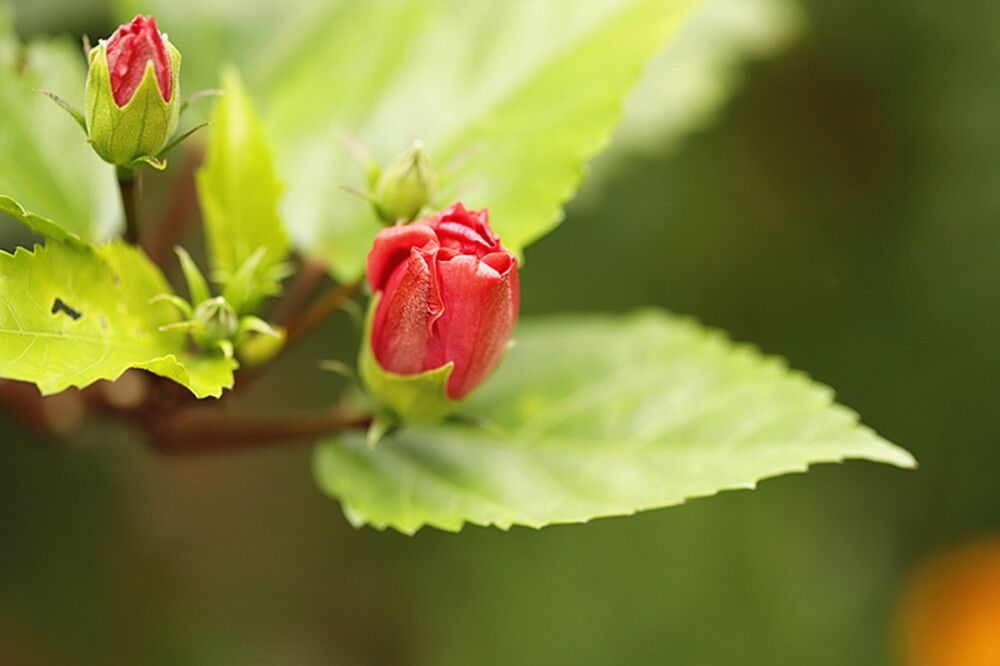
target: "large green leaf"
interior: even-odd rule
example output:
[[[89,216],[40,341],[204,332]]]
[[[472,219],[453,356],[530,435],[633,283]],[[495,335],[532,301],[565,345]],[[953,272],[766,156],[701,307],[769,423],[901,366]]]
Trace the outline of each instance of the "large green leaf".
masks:
[[[517,330],[517,344],[498,373],[477,392],[462,411],[493,424],[487,428],[453,423],[430,427],[405,427],[369,450],[362,435],[335,436],[317,448],[314,467],[321,488],[341,501],[350,521],[412,533],[424,524],[455,531],[467,522],[504,528],[517,524],[540,527],[667,506],[727,489],[752,488],[759,479],[805,470],[809,464],[862,458],[911,468],[915,463],[910,455],[859,424],[855,413],[832,402],[831,391],[748,346],[731,344],[722,334],[659,311],[628,316],[565,317],[523,325]]]
[[[101,379],[114,380],[129,368],[141,368],[171,379],[189,388],[198,397],[218,397],[224,388],[232,386],[235,361],[218,356],[197,356],[188,351],[189,341],[184,333],[159,331],[160,326],[177,320],[171,306],[165,303],[149,304],[151,297],[171,291],[159,270],[136,248],[118,243],[95,250],[82,245],[61,244],[51,240],[45,247],[37,246],[33,252],[19,247],[14,254],[0,253],[0,377],[36,383],[43,394],[55,393],[72,386],[83,387]]]
[[[102,162],[86,143],[86,137],[77,123],[51,100],[31,88],[41,88],[59,95],[79,108],[83,97],[85,72],[81,47],[67,40],[36,41],[23,48],[13,38],[9,21],[0,15],[0,57],[0,210],[25,223],[35,232],[59,240],[76,237],[92,241],[102,241],[111,237],[121,223],[121,208],[112,167]]]
[[[342,129],[360,140],[384,165],[419,138],[442,173],[440,207],[459,199],[472,208],[490,207],[493,226],[515,252],[557,225],[563,203],[572,195],[582,175],[584,162],[603,148],[619,118],[624,95],[639,77],[641,66],[668,40],[696,0],[508,0],[489,2],[426,0],[358,2],[304,2],[281,6],[282,27],[278,30],[254,17],[270,16],[271,0],[255,0],[258,13],[237,9],[234,16],[222,16],[203,2],[153,0],[160,22],[184,53],[188,45],[204,58],[216,58],[221,45],[228,47],[264,103],[265,116],[275,144],[279,170],[288,187],[282,210],[294,241],[304,252],[326,256],[339,278],[356,278],[379,225],[369,205],[336,187],[342,184],[366,190],[363,171],[337,135]],[[248,32],[241,40],[230,20]],[[136,3],[122,2],[130,10],[139,9]]]
[[[263,248],[265,252],[239,301],[231,304],[239,310],[252,311],[261,298],[276,292],[279,288],[274,279],[275,270],[287,257],[289,241],[278,214],[278,202],[282,188],[276,174],[270,149],[260,120],[235,70],[228,68],[223,75],[223,93],[217,102],[205,165],[199,171],[197,177],[198,194],[204,216],[211,266],[224,276],[231,276],[252,256]]]
[[[338,129],[354,135],[384,163],[419,138],[440,171],[442,186],[438,207],[460,200],[472,208],[490,207],[493,227],[515,253],[559,223],[562,204],[572,195],[582,176],[584,162],[603,148],[620,116],[623,97],[639,76],[641,65],[669,38],[692,3],[685,0],[624,0],[596,3],[511,0],[501,3],[438,2],[360,3],[332,12],[313,40],[304,42],[300,55],[270,90],[268,116],[275,133],[281,168],[290,185],[285,214],[300,245],[323,252],[340,278],[356,277],[379,225],[369,205],[335,189],[339,183],[365,189],[362,170],[340,143]]]

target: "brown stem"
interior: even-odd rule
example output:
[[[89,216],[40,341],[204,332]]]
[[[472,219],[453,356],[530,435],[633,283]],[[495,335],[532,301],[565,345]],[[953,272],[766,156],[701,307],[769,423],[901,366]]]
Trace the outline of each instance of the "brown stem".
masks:
[[[19,420],[22,424],[40,434],[51,434],[47,424],[46,414],[43,397],[33,385],[21,382],[0,379],[0,400],[7,408],[8,413]]]
[[[152,445],[161,452],[176,455],[228,451],[268,445],[300,443],[342,430],[367,428],[371,421],[370,415],[348,415],[338,412],[331,412],[303,415],[263,416],[250,416],[225,413],[213,408],[193,408],[178,412],[156,423],[152,429]]]
[[[272,323],[283,327],[301,312],[308,302],[313,296],[320,283],[327,273],[325,262],[315,259],[308,259],[303,262],[302,267],[295,281],[286,293],[279,306],[271,318]]]
[[[172,250],[181,240],[185,232],[196,217],[197,205],[197,193],[194,175],[204,158],[204,151],[199,148],[192,148],[188,153],[182,168],[176,177],[170,193],[166,198],[167,204],[152,225],[146,245],[147,253],[152,261],[165,272],[173,260]]]
[[[235,390],[243,391],[253,384],[289,350],[293,345],[325,319],[352,298],[358,291],[362,282],[360,278],[354,282],[340,286],[326,293],[307,310],[287,324],[285,345],[273,356],[259,365],[239,370]],[[312,279],[306,277],[306,288]],[[299,285],[293,286],[293,293]],[[279,312],[286,309],[283,305]]]
[[[326,293],[307,310],[295,320],[289,323],[287,330],[286,348],[290,345],[304,336],[330,315],[351,299],[358,291],[362,283],[362,277],[354,282],[340,286]]]
[[[118,167],[117,171],[119,188],[122,200],[125,222],[123,237],[126,242],[135,245],[139,244],[138,200],[140,188],[138,171],[122,167]]]

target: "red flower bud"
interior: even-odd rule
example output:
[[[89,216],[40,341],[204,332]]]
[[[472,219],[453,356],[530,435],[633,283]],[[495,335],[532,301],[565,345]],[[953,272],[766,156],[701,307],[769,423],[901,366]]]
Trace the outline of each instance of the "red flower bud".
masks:
[[[488,376],[503,356],[516,321],[519,305],[517,259],[501,246],[499,237],[488,227],[488,211],[469,212],[459,203],[433,216],[406,226],[389,227],[378,234],[367,260],[367,277],[373,292],[383,292],[371,324],[371,350],[381,369],[399,375],[413,375],[455,364],[446,384],[447,399],[461,400]]]
[[[85,91],[85,121],[91,145],[100,157],[111,164],[133,169],[143,162],[155,164],[155,159],[167,143],[177,127],[180,110],[180,86],[179,75],[181,55],[165,36],[159,32],[152,17],[137,16],[132,22],[120,26],[108,40],[102,40],[88,53],[89,68]]]
[[[113,96],[117,105],[122,108],[131,100],[142,81],[149,61],[153,63],[155,76],[164,101],[170,103],[173,90],[173,78],[170,59],[164,39],[157,29],[154,17],[137,16],[132,22],[119,27],[107,42],[106,47],[107,59]]]

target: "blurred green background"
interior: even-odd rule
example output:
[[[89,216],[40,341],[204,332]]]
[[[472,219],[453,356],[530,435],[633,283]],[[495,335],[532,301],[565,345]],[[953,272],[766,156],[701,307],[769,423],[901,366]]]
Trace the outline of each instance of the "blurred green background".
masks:
[[[988,0],[927,3],[805,0],[787,8],[795,18],[778,54],[750,45],[748,62],[713,74],[740,83],[725,103],[706,105],[692,132],[624,132],[617,148],[599,160],[561,228],[529,249],[522,283],[524,315],[563,310],[626,310],[651,304],[695,316],[790,362],[836,388],[841,401],[859,411],[866,423],[915,454],[922,467],[913,473],[856,461],[768,481],[752,492],[731,492],[667,510],[539,531],[466,528],[459,536],[426,529],[413,537],[349,528],[337,505],[313,487],[308,446],[190,459],[165,458],[149,452],[128,432],[113,426],[91,427],[70,442],[38,441],[4,414],[0,425],[0,664],[243,664],[790,664],[892,664],[893,622],[900,595],[915,566],[942,548],[1000,532],[999,418],[1000,232],[1000,4]],[[114,28],[111,10],[101,2],[15,2],[21,33],[63,31],[107,36]],[[311,365],[347,327],[341,322],[318,334],[283,367],[289,393],[317,400],[334,385]]]

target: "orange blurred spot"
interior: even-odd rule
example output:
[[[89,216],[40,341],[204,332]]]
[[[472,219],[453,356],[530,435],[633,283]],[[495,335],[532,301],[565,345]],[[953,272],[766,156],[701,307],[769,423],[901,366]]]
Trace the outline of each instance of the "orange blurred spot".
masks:
[[[900,644],[904,666],[1000,666],[1000,537],[969,545],[935,556],[920,568],[905,592],[899,618]]]

